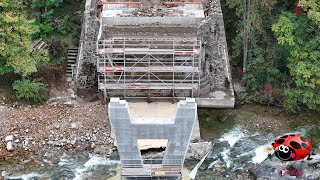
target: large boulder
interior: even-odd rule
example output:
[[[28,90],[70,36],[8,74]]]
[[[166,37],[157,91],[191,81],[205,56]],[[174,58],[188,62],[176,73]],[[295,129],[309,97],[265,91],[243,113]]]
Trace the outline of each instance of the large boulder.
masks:
[[[196,143],[190,143],[188,149],[186,157],[186,159],[194,159],[199,160],[203,158],[212,148],[212,143],[210,142],[198,142]]]

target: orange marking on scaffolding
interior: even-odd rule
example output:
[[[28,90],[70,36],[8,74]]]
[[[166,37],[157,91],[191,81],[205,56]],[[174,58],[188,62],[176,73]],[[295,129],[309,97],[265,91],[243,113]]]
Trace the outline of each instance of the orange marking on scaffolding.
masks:
[[[167,5],[171,5],[184,4],[202,4],[202,2],[165,2],[163,3]]]
[[[124,71],[123,67],[110,67],[112,66],[108,67],[102,67],[104,66],[100,67],[99,66],[98,71],[102,73],[103,72],[111,73],[114,72],[123,72]]]
[[[184,54],[186,54],[191,55],[195,53],[192,51],[175,51],[175,54],[180,54],[178,55]]]
[[[136,5],[143,4],[140,2],[97,2],[97,5],[112,4],[129,4]]]

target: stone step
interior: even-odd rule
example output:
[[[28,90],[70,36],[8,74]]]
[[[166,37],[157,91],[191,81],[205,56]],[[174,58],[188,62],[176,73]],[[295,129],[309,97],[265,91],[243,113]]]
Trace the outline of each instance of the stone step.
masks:
[[[78,57],[76,56],[67,56],[68,59],[76,59]]]
[[[72,52],[68,52],[68,56],[77,56],[78,54],[79,53]]]
[[[67,62],[73,64],[77,61],[74,59],[67,59]]]
[[[72,60],[67,60],[67,64],[73,65],[76,64],[76,61]]]
[[[68,51],[78,51],[78,48],[74,47],[75,48],[68,48]]]
[[[68,51],[67,53],[68,55],[73,54],[71,55],[78,54],[78,52],[76,51]]]
[[[68,51],[67,55],[68,54],[78,54],[78,52],[76,51]]]
[[[74,48],[68,48],[67,53],[67,64],[65,76],[69,78],[72,78],[72,70],[76,61],[78,53],[78,48],[76,47],[72,47]]]

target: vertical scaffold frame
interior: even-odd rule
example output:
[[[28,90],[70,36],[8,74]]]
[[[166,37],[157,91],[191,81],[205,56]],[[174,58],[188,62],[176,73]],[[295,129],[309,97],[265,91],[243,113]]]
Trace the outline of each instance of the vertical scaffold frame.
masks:
[[[148,38],[144,39],[134,38],[117,38],[115,37],[97,42],[97,53],[98,57],[97,62],[98,84],[99,89],[105,92],[105,96],[119,96],[120,91],[123,97],[169,97],[158,95],[157,92],[170,91],[171,97],[193,97],[194,90],[199,90],[200,86],[200,81],[201,59],[203,55],[201,48],[201,41],[196,38]]]

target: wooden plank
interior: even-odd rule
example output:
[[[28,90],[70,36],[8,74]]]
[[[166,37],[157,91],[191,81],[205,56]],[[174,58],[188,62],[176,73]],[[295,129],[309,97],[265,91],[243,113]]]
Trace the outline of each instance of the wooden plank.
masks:
[[[154,172],[154,175],[159,176],[165,176],[166,174],[166,172],[163,172],[159,171],[161,172]]]
[[[46,43],[42,41],[37,47],[37,49],[41,49]]]
[[[39,39],[34,41],[33,43],[33,47],[34,47],[39,43],[40,43],[42,39],[41,38]]]
[[[47,50],[49,46],[48,44],[45,44],[42,49]]]

